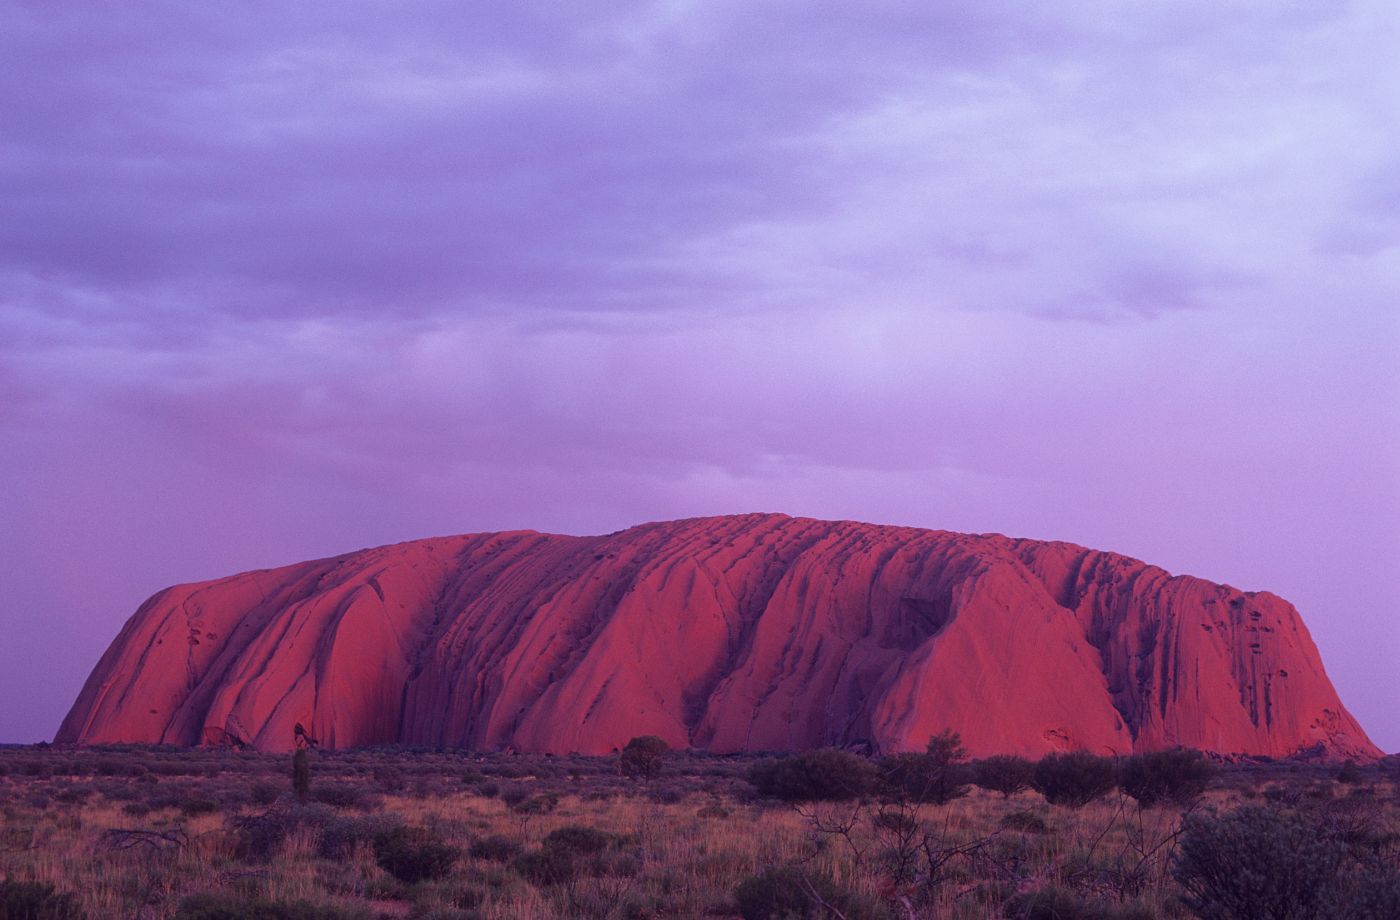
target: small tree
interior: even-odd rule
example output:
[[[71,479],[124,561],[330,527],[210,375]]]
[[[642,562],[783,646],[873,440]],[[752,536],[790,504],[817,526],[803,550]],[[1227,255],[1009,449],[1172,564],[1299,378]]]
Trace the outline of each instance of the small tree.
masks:
[[[879,762],[882,790],[889,797],[910,802],[944,804],[967,794],[966,752],[957,733],[945,731],[929,740],[925,753],[904,753],[887,756]]]
[[[1052,804],[1078,808],[1099,798],[1113,789],[1119,780],[1114,760],[1084,752],[1054,753],[1045,756],[1036,764],[1031,785]]]
[[[1012,795],[1030,787],[1035,767],[1033,763],[1025,758],[1013,755],[995,755],[976,762],[974,766],[974,781],[979,787],[1002,794],[1004,799],[1008,799]]]
[[[624,776],[646,780],[651,779],[660,774],[666,755],[670,749],[668,744],[660,737],[649,735],[631,738],[620,755],[620,769]]]
[[[1122,768],[1120,785],[1124,792],[1146,807],[1162,804],[1183,807],[1189,805],[1202,795],[1217,772],[1217,768],[1198,751],[1180,748],[1173,750],[1137,754],[1127,759]]]
[[[309,794],[311,783],[311,773],[308,753],[306,748],[298,747],[294,753],[292,763],[292,780],[293,790],[298,799],[305,800]]]

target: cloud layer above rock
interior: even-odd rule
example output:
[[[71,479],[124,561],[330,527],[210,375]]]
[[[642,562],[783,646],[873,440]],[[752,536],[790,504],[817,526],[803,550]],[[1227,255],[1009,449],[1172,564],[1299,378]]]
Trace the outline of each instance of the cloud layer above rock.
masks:
[[[9,586],[0,690],[26,703],[0,723],[0,741],[47,735],[123,615],[160,585],[434,533],[525,527],[592,533],[688,514],[765,510],[1077,540],[1290,598],[1307,616],[1344,698],[1383,746],[1400,747],[1393,678],[1400,623],[1400,244],[1400,14],[1389,4],[939,4],[788,4],[436,5],[12,5],[0,14],[0,282],[0,574]]]

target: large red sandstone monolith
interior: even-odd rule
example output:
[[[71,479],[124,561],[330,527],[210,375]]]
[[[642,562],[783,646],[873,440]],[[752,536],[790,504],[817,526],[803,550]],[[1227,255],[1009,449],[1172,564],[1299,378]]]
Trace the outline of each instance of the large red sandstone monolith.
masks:
[[[725,752],[865,744],[878,751],[916,749],[944,728],[957,730],[974,755],[1080,749],[1114,754],[1181,745],[1222,753],[1285,756],[1309,750],[1335,757],[1373,757],[1379,753],[1337,698],[1301,619],[1282,599],[1178,575],[1125,557],[1065,544],[769,515],[746,515],[649,524],[599,538],[512,532],[423,540],[161,591],[138,610],[99,662],[57,735],[59,742],[244,743],[270,750],[289,749],[299,722],[326,747],[399,744],[554,752],[608,753],[636,735],[657,734],[673,746]]]

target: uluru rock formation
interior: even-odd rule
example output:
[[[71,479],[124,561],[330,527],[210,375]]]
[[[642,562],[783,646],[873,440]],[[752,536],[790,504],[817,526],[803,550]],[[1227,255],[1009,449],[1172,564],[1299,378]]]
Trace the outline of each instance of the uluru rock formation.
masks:
[[[1123,556],[1059,543],[761,514],[653,523],[594,538],[511,531],[422,540],[163,590],[139,608],[99,662],[57,735],[59,742],[244,743],[270,750],[290,749],[298,722],[329,747],[396,744],[603,754],[642,734],[658,734],[672,745],[721,752],[860,745],[879,751],[917,749],[941,729],[956,729],[974,755],[1080,749],[1117,754],[1180,745],[1223,753],[1286,756],[1301,752],[1368,758],[1380,753],[1338,699],[1296,609],[1280,598],[1180,576]]]

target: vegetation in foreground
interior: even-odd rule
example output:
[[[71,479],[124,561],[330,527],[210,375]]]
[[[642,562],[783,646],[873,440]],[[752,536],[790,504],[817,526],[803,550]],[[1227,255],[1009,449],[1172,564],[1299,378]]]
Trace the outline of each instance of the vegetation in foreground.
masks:
[[[0,748],[0,920],[167,918],[185,920],[319,920],[541,918],[1007,918],[1013,920],[1400,918],[1400,772],[1393,761],[1366,767],[1280,762],[1220,767],[1187,750],[1113,761],[1082,755],[1053,756],[1036,763],[1004,756],[969,764],[956,735],[944,733],[923,752],[873,759],[833,750],[770,758],[725,758],[669,753],[657,738],[639,738],[613,758],[550,757],[397,750],[306,752],[294,758],[237,751],[151,748]]]

